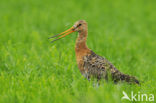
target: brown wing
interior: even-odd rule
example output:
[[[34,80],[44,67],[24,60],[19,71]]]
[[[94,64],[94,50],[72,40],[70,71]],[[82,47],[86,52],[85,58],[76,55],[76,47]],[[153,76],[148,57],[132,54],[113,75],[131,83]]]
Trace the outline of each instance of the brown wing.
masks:
[[[82,59],[84,59],[84,65],[83,65],[85,73],[84,75],[89,79],[90,77],[94,77],[98,79],[99,81],[102,78],[107,80],[108,79],[108,75],[110,74],[114,82],[123,81],[123,80],[129,82],[137,82],[135,83],[139,82],[135,79],[136,78],[128,75],[126,75],[117,70],[109,61],[102,57],[97,55],[93,52],[91,50],[91,54],[86,56]]]
[[[85,71],[87,71],[84,73],[87,73],[87,78],[90,78],[92,76],[97,78],[98,79],[104,78],[107,79],[108,77],[108,73],[109,71],[113,72],[117,72],[118,70],[109,62],[104,58],[95,54],[94,52],[91,52],[91,54],[84,57],[84,66],[83,66]]]

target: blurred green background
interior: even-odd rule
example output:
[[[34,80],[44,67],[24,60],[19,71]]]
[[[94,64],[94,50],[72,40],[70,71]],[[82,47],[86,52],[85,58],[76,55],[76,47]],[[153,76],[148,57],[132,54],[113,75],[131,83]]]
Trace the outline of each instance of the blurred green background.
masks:
[[[125,91],[129,96],[132,90],[136,93],[156,94],[156,49],[156,1],[154,0],[67,0],[0,0],[0,103],[79,103],[131,103],[127,100],[120,100],[123,95],[121,91]],[[131,85],[124,83],[114,84],[110,82],[105,82],[103,81],[99,87],[93,86],[94,82],[90,82],[83,77],[79,71],[76,63],[74,47],[75,47],[75,40],[77,36],[77,32],[72,34],[63,39],[51,44],[48,38],[69,28],[77,21],[82,19],[88,21],[88,34],[89,32],[87,43],[89,48],[99,55],[105,57],[117,67],[121,72],[136,76],[141,82],[141,86]]]

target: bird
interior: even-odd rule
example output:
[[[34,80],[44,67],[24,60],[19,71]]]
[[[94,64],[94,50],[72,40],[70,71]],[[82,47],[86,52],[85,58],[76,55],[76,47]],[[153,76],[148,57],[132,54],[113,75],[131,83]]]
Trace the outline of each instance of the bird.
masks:
[[[98,79],[96,80],[99,81],[102,79],[108,81],[110,77],[112,82],[113,81],[115,83],[121,82],[125,82],[131,84],[139,84],[139,81],[136,77],[125,74],[121,72],[110,62],[105,58],[101,56],[100,56],[95,53],[90,49],[88,47],[86,43],[88,34],[88,25],[86,21],[84,20],[80,20],[76,22],[75,22],[73,26],[69,29],[59,34],[49,37],[49,39],[54,38],[56,38],[50,42],[52,43],[55,41],[65,37],[66,36],[74,32],[78,32],[78,36],[76,40],[75,50],[76,56],[76,61],[79,69],[82,75],[89,80],[92,78]]]

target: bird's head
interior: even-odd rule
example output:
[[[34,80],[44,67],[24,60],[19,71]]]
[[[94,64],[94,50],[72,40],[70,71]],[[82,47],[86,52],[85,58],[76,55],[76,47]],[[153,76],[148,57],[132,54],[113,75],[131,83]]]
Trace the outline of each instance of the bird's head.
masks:
[[[75,28],[74,31],[80,32],[85,30],[87,25],[87,22],[84,20],[80,20],[76,22],[75,23],[73,26]]]
[[[61,33],[53,36],[51,37],[49,39],[51,38],[58,37],[58,38],[50,42],[56,41],[56,40],[60,39],[72,33],[72,32],[81,32],[84,31],[85,29],[87,29],[87,22],[85,20],[79,20],[79,21],[75,22],[75,24],[69,29]],[[58,36],[59,36],[59,37]]]

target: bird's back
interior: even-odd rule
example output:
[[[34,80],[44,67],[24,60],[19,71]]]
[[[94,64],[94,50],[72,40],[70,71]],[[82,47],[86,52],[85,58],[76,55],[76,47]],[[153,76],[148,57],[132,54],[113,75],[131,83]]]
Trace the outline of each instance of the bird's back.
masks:
[[[90,54],[87,55],[83,57],[83,61],[82,59],[83,63],[82,68],[83,68],[82,70],[84,71],[80,72],[88,79],[92,78],[91,77],[99,79],[97,80],[103,79],[108,80],[108,79],[110,76],[112,80],[113,79],[114,82],[123,81],[131,82],[140,83],[135,79],[136,78],[122,73],[115,68],[109,61],[104,58],[100,56],[99,56],[92,51],[91,50]]]

